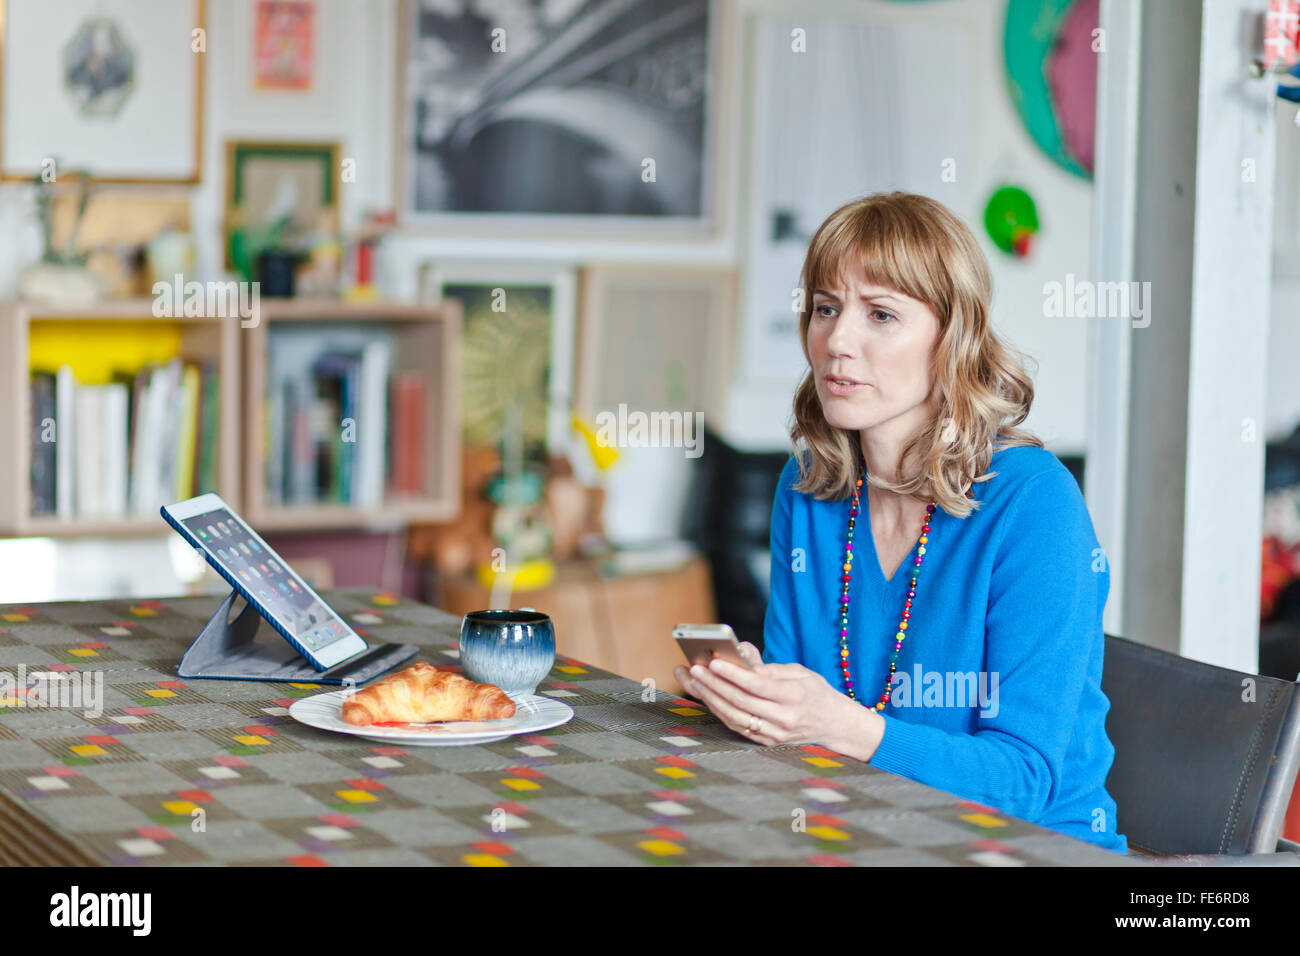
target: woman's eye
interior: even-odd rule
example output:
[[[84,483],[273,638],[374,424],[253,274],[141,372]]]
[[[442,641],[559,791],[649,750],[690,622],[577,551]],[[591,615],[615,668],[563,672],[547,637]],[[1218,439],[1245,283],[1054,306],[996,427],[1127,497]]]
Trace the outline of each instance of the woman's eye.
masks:
[[[837,310],[834,306],[827,304],[819,304],[814,307],[814,315],[826,318],[830,318],[834,316]],[[892,321],[896,321],[895,317],[890,313],[880,310],[875,310],[869,315],[873,320],[879,324],[886,324]]]

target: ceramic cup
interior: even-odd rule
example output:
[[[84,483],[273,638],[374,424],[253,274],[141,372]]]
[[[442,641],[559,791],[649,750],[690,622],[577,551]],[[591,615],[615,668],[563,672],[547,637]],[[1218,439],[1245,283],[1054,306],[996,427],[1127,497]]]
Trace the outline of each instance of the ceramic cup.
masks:
[[[459,646],[462,669],[466,677],[478,682],[494,684],[507,692],[535,693],[537,686],[553,667],[556,653],[556,643],[553,623],[549,615],[530,609],[511,610],[495,609],[470,612],[462,620]]]

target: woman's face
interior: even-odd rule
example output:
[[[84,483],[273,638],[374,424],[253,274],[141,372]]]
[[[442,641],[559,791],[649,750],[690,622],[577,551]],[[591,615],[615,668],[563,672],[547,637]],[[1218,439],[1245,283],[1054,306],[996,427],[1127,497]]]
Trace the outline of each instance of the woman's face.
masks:
[[[930,356],[939,332],[939,320],[927,305],[892,289],[868,283],[859,266],[842,270],[838,282],[849,285],[813,290],[813,310],[808,327],[807,342],[817,391],[827,422],[836,427],[861,431],[892,422],[887,432],[905,436],[928,421],[934,412],[927,404],[931,389]],[[832,379],[850,380],[856,384],[838,385]]]

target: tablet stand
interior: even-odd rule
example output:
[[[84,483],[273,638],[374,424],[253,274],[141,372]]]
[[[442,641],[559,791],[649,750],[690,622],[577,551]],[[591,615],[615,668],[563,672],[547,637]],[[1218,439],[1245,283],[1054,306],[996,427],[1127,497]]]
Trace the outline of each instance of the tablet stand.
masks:
[[[362,652],[323,671],[318,670],[287,641],[260,644],[253,640],[263,619],[255,606],[249,603],[232,622],[228,616],[238,592],[232,590],[186,651],[177,669],[178,676],[188,678],[213,678],[267,681],[296,681],[333,684],[352,683],[361,684],[411,658],[419,651],[415,645],[389,643],[372,645]]]

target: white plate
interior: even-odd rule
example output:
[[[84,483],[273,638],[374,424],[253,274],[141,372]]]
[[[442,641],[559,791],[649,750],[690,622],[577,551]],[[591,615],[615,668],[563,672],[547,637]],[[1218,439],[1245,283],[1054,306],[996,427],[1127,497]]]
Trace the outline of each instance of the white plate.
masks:
[[[349,734],[375,741],[412,746],[451,746],[490,743],[515,735],[551,729],[568,722],[574,715],[573,709],[564,703],[546,697],[523,693],[507,694],[516,703],[516,713],[512,717],[486,721],[453,721],[392,727],[359,726],[348,723],[342,717],[342,701],[354,691],[338,690],[297,700],[289,708],[290,716],[302,723],[319,729]]]

